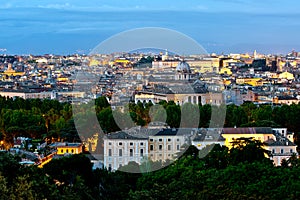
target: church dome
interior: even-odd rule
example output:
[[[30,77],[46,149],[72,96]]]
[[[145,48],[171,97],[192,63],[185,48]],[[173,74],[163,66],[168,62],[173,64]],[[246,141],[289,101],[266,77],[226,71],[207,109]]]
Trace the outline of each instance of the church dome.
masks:
[[[182,61],[177,65],[176,70],[177,72],[190,73],[191,73],[191,70],[189,64],[184,61]]]

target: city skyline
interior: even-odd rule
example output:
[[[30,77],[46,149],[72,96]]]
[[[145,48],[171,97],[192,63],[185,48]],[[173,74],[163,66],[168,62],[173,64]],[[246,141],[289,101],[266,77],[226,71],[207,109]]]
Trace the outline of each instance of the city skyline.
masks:
[[[14,0],[0,5],[0,24],[3,29],[0,34],[0,53],[15,54],[43,54],[47,53],[60,54],[87,53],[101,42],[110,37],[121,32],[137,28],[150,27],[161,27],[178,31],[194,39],[210,53],[231,53],[249,53],[255,50],[262,53],[285,53],[300,49],[300,45],[296,37],[300,31],[298,19],[300,12],[296,9],[300,3],[294,0],[287,3],[279,0],[273,1],[268,0],[263,2],[257,1],[232,0],[228,1],[219,0],[207,1],[191,1],[187,2],[181,1],[172,2],[167,0],[162,2],[156,1],[92,1],[88,3],[81,1],[46,1],[23,1]]]

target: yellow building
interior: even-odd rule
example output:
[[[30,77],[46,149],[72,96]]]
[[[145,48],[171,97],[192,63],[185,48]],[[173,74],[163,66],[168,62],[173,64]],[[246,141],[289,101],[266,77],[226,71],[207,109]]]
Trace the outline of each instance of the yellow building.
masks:
[[[283,79],[293,80],[294,79],[294,75],[292,73],[286,72],[282,72],[284,73],[280,73],[278,77],[278,78]]]
[[[224,67],[220,69],[219,74],[223,74],[232,75],[232,71],[228,68]]]
[[[228,147],[229,148],[233,147],[232,146],[231,142],[236,139],[241,138],[252,138],[259,141],[264,142],[271,139],[276,140],[276,138],[271,128],[267,127],[248,127],[246,128],[223,128],[222,135],[225,139],[225,141],[224,145]]]
[[[231,80],[229,80],[223,79],[223,84],[228,86],[229,85],[232,83]]]
[[[67,82],[68,81],[68,77],[62,76],[60,77],[59,78],[58,76],[57,81],[62,82]]]
[[[9,62],[7,70],[2,73],[3,75],[12,76],[22,76],[26,73],[24,72],[16,72],[16,71],[12,69],[12,64],[10,63]]]
[[[132,64],[131,61],[124,59],[116,59],[115,61],[114,59],[113,65],[122,65],[124,67],[130,66]]]
[[[240,63],[240,61],[235,59],[225,59],[220,62],[222,62],[222,66],[225,67],[229,67],[231,64],[236,63],[234,64]]]
[[[263,84],[263,82],[261,78],[237,78],[236,81],[237,84],[247,84],[253,86],[262,86]]]
[[[89,63],[89,66],[96,66],[100,65],[100,61],[93,59],[91,59]]]
[[[206,59],[199,60],[187,61],[191,68],[192,69],[196,72],[203,73],[208,73],[212,72],[219,73],[219,66],[220,68],[219,58],[204,58]]]
[[[49,146],[52,147],[56,149],[57,151],[57,155],[74,154],[78,154],[82,153],[82,149],[83,145],[82,143],[68,143],[66,142],[60,143],[56,142],[58,143],[54,143]]]
[[[286,128],[275,128],[273,129],[269,127],[248,127],[246,128],[224,128],[222,132],[222,136],[226,139],[224,145],[229,148],[233,148],[231,142],[236,139],[241,138],[246,138],[250,139],[251,138],[255,140],[259,140],[265,144],[263,148],[270,152],[271,156],[265,155],[272,160],[274,165],[280,166],[283,159],[287,160],[294,154],[298,155],[297,150],[297,145],[293,143],[293,134],[288,134]]]
[[[290,66],[294,68],[297,66],[297,61],[292,61],[288,60],[290,61],[279,61],[279,67],[278,71],[283,71],[285,67],[286,68],[288,66]]]

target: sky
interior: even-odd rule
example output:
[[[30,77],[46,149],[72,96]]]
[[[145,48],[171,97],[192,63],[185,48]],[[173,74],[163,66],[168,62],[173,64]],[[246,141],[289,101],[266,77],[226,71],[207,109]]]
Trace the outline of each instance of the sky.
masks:
[[[262,53],[286,53],[293,50],[300,51],[300,0],[247,0],[163,0],[112,0],[108,1],[98,0],[91,0],[87,1],[79,0],[0,0],[0,53],[15,54],[61,54],[88,53],[100,43],[116,34],[136,28],[151,27],[160,27],[175,30],[192,38],[204,47],[210,53],[251,53],[255,50]]]

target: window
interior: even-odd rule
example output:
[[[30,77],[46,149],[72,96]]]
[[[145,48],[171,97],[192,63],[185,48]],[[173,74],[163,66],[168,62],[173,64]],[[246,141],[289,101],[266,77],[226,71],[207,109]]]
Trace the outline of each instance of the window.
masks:
[[[142,141],[140,144],[142,147],[144,145]]]
[[[272,149],[272,153],[274,154],[275,153],[275,149]]]
[[[281,154],[285,153],[284,152],[283,148],[282,150],[281,148]]]
[[[168,145],[168,149],[170,152],[171,148],[171,145]]]
[[[122,149],[119,149],[119,156],[122,156]]]
[[[177,142],[179,142],[179,138],[177,138]]]
[[[130,146],[133,146],[133,144],[134,143],[130,142]]]
[[[72,149],[71,151],[72,155],[74,153],[74,149]]]
[[[153,142],[153,139],[150,139],[150,142]]]
[[[67,148],[66,153],[69,153],[69,150]]]
[[[290,149],[290,153],[293,153],[293,149]]]
[[[109,149],[108,154],[108,156],[112,156],[112,149]]]
[[[162,150],[162,145],[159,145],[159,150]]]
[[[162,139],[160,137],[159,142],[162,142]]]
[[[119,142],[119,146],[122,146],[122,142]]]
[[[110,163],[109,166],[108,170],[111,170],[112,169],[112,165]]]
[[[177,145],[177,150],[180,150],[180,145]]]
[[[108,145],[111,145],[111,142],[109,142]]]
[[[140,149],[140,156],[143,157],[143,149]]]
[[[171,140],[171,138],[168,138],[168,142],[172,141]]]
[[[130,149],[130,157],[133,157],[133,149]]]
[[[61,153],[63,153],[63,149],[61,149]]]
[[[150,150],[153,151],[154,147],[153,149],[153,145],[150,145]]]
[[[123,167],[122,166],[122,164],[119,164],[119,168]]]

